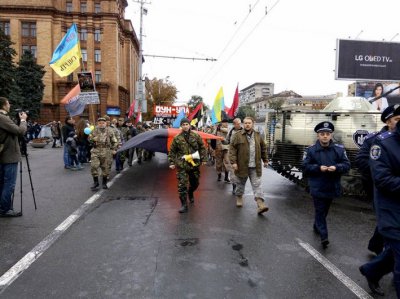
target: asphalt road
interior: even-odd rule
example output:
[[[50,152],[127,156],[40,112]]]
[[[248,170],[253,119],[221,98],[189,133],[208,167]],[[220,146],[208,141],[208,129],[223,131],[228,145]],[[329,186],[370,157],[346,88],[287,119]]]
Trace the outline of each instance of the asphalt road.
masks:
[[[371,257],[366,247],[375,225],[374,215],[370,204],[355,198],[342,198],[334,202],[328,218],[331,245],[325,251],[321,248],[318,237],[312,232],[313,208],[310,197],[300,188],[269,169],[264,170],[263,186],[270,211],[258,217],[250,185],[246,188],[244,208],[236,208],[230,185],[216,180],[215,170],[210,166],[202,166],[200,188],[195,194],[195,203],[186,214],[178,214],[179,204],[175,172],[167,168],[166,154],[159,154],[151,161],[127,169],[114,179],[111,188],[94,196],[89,187],[92,183],[88,164],[83,171],[63,170],[62,149],[49,148],[29,150],[29,158],[32,180],[38,209],[34,210],[30,183],[25,159],[23,163],[23,217],[11,219],[0,218],[0,282],[13,275],[11,281],[0,287],[0,298],[277,298],[369,298],[367,284],[357,268]],[[390,274],[381,283],[387,298],[396,298]],[[20,185],[16,189],[16,206],[20,205]]]

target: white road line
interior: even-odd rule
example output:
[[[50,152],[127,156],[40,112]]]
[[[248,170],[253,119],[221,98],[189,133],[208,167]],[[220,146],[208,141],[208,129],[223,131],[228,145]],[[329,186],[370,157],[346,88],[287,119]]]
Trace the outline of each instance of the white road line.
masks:
[[[101,190],[92,196],[83,204],[69,216],[59,225],[47,236],[13,266],[6,272],[0,277],[0,294],[9,286],[26,270],[53,244],[54,244],[57,239],[88,210],[90,206],[96,202],[101,196],[104,192],[104,190]],[[108,185],[110,187],[114,184],[115,180],[122,176],[119,174],[112,179]],[[128,168],[123,169],[125,172]]]
[[[340,281],[349,289],[359,298],[366,299],[372,299],[374,298],[370,295],[362,288],[358,285],[350,278],[341,271],[333,264],[327,259],[323,256],[309,244],[297,238],[299,245],[305,249],[309,253]]]

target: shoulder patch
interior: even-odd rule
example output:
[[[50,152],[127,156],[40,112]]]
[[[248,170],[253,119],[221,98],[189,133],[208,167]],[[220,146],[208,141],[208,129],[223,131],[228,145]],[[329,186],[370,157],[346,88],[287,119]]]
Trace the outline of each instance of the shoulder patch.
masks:
[[[381,147],[378,145],[373,145],[370,150],[370,158],[373,160],[378,160],[381,155]]]
[[[377,134],[381,133],[378,131],[374,131],[376,132],[369,133],[369,134],[365,136],[365,140],[377,135]]]
[[[381,140],[383,140],[389,137],[393,136],[393,133],[389,131],[385,131],[387,132],[384,132],[378,135],[377,138]]]

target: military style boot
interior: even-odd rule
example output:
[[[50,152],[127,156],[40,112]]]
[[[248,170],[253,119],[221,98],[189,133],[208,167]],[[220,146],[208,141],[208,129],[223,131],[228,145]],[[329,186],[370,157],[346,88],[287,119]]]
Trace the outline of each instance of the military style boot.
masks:
[[[217,181],[221,181],[221,178],[222,174],[220,172],[218,175]]]
[[[98,177],[93,177],[94,184],[93,185],[91,188],[92,191],[98,190],[97,189],[99,186],[99,182]]]
[[[225,171],[225,177],[224,181],[228,183],[230,183],[231,182],[229,178],[229,172]]]
[[[235,195],[236,188],[236,184],[234,182],[232,185],[233,189],[232,190],[232,194]]]
[[[258,208],[257,212],[259,215],[263,213],[268,211],[269,209],[265,204],[263,199],[259,198],[256,198],[256,200]]]
[[[243,205],[243,197],[241,196],[236,196],[236,207],[241,208]]]
[[[189,201],[192,205],[194,202],[194,195],[193,193],[195,192],[189,189],[188,191],[188,195]]]
[[[107,177],[105,176],[103,176],[102,181],[102,188],[104,189],[108,189],[107,182]]]
[[[186,197],[184,198],[180,198],[181,203],[182,205],[180,209],[179,208],[179,213],[184,213],[188,212],[188,209]]]

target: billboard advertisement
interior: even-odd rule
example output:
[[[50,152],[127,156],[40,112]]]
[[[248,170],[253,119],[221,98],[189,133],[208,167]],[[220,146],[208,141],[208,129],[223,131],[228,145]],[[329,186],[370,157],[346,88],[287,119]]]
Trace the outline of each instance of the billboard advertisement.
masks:
[[[337,39],[336,58],[335,78],[340,80],[387,81],[400,81],[400,43],[388,42],[365,41],[359,40],[343,40]]]
[[[355,96],[364,97],[368,99],[372,98],[373,96],[373,91],[377,83],[381,83],[383,86],[383,94],[388,93],[385,97],[387,100],[388,105],[400,104],[400,88],[397,88],[400,86],[400,82],[385,82],[379,81],[381,82],[371,81],[359,81],[354,84],[356,84],[355,91]],[[389,91],[394,90],[391,92]]]

